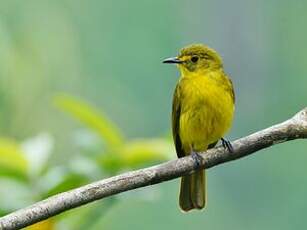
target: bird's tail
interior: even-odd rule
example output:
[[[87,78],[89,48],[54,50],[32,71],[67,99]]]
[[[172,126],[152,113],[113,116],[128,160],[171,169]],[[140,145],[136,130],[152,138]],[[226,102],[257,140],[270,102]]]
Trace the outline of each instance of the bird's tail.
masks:
[[[191,210],[194,209],[201,209],[205,207],[206,201],[206,187],[205,174],[205,170],[201,169],[190,175],[185,176],[181,178],[181,183],[179,200],[179,204],[181,209],[186,212]]]

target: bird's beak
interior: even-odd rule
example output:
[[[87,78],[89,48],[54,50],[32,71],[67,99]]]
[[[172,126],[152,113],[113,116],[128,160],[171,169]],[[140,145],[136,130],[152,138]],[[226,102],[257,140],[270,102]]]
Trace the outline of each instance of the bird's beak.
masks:
[[[170,57],[172,58],[168,58],[164,60],[163,59],[163,63],[172,64],[179,64],[183,62],[184,61],[182,61],[177,57]]]

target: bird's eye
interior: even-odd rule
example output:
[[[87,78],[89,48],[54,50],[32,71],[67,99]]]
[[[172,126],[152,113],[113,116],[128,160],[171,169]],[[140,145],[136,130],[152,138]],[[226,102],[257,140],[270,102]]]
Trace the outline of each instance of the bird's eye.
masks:
[[[195,63],[197,62],[199,58],[196,56],[192,56],[191,60],[194,64]]]

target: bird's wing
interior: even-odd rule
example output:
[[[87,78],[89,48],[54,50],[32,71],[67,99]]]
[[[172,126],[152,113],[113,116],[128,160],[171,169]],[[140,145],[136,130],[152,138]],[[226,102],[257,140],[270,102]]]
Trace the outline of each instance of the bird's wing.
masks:
[[[232,81],[228,75],[224,73],[225,80],[227,80],[224,82],[227,82],[226,87],[226,89],[230,94],[234,104],[235,102],[235,94],[233,85]]]
[[[231,79],[229,77],[230,87],[230,93],[233,100],[233,103],[235,103],[235,94],[233,84]]]
[[[173,138],[175,145],[176,150],[178,158],[182,157],[186,156],[185,155],[180,137],[179,135],[180,117],[181,112],[180,87],[181,86],[177,85],[173,96],[172,116],[172,128]]]
[[[207,149],[210,149],[215,147],[218,142],[217,140],[216,142],[214,142],[210,144],[209,144]]]

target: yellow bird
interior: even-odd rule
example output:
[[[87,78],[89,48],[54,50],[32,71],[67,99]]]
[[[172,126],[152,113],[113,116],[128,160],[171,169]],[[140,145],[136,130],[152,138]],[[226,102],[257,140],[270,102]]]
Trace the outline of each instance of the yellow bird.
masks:
[[[177,64],[181,74],[179,82],[177,83],[173,98],[172,117],[172,123],[173,137],[178,157],[183,157],[190,154],[199,161],[201,157],[195,152],[204,151],[215,146],[221,138],[224,147],[232,151],[231,143],[222,138],[230,127],[232,123],[234,111],[235,97],[232,83],[228,76],[224,72],[221,58],[216,51],[202,44],[193,44],[182,49],[177,57],[165,59],[163,63]],[[180,208],[184,211],[188,211],[194,209],[203,209],[206,203],[206,186],[204,170],[200,170],[181,178],[181,184],[179,200]]]

